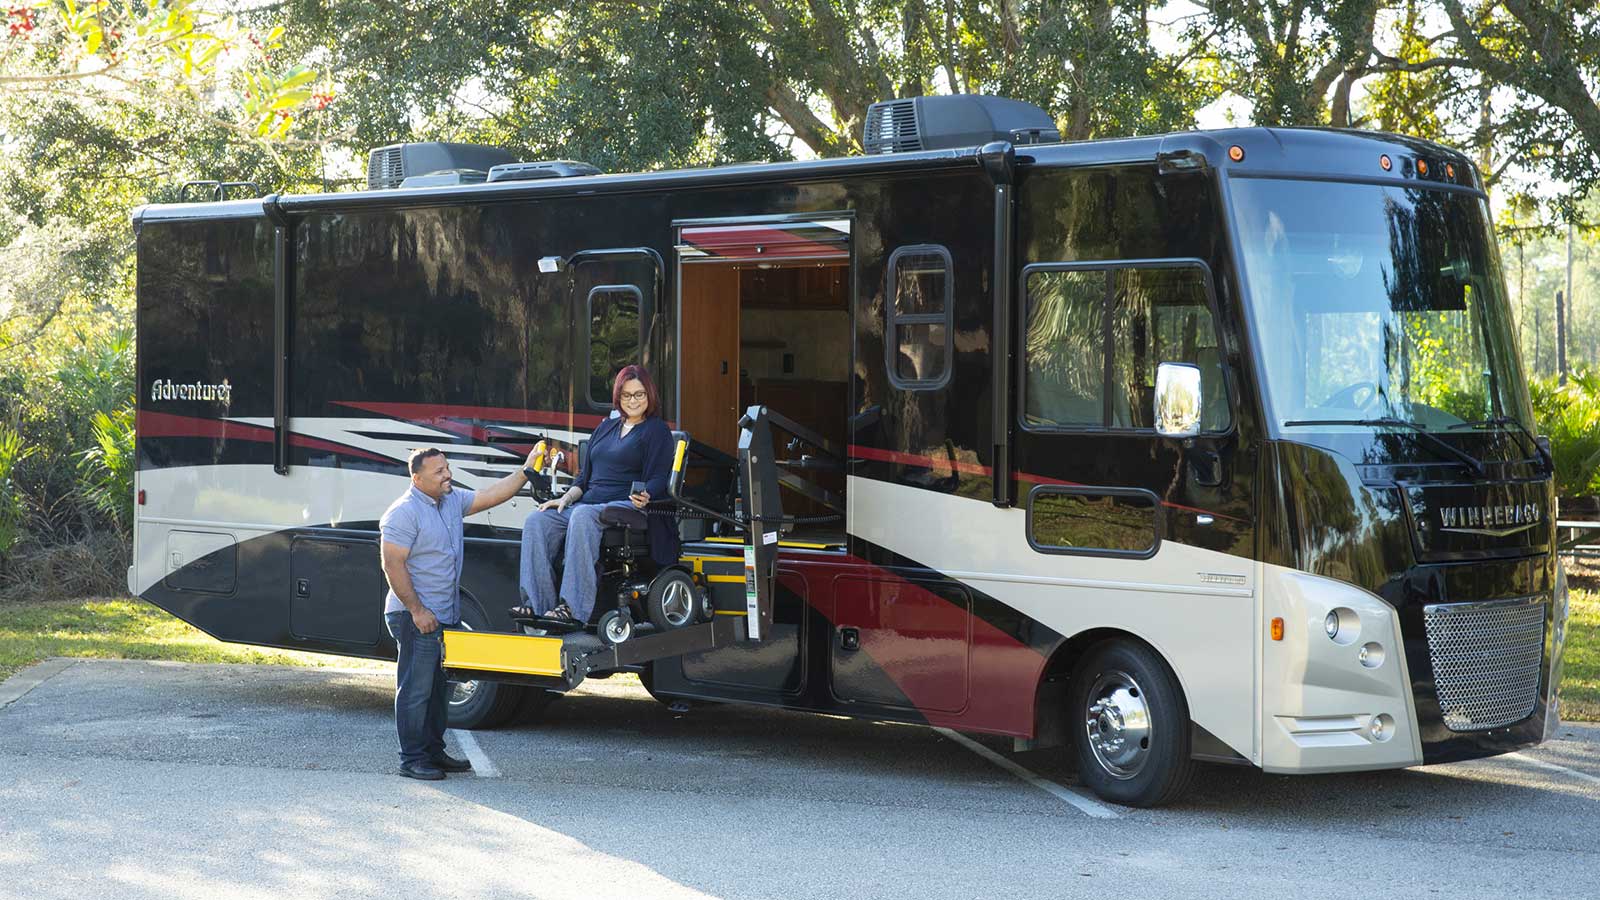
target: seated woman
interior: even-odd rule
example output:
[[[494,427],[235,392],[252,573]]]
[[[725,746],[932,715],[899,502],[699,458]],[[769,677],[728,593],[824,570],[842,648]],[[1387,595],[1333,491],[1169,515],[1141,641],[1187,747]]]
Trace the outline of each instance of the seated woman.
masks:
[[[590,436],[586,462],[564,496],[545,502],[525,519],[521,550],[520,593],[525,605],[511,609],[514,618],[544,617],[575,626],[586,623],[594,607],[598,585],[596,571],[602,531],[600,512],[606,504],[625,500],[641,510],[654,498],[666,495],[674,447],[670,430],[660,416],[659,397],[649,376],[642,366],[629,365],[618,371],[613,384],[612,405],[621,414],[603,421]],[[651,516],[648,525],[651,556],[659,565],[673,565],[678,559],[678,539],[672,517]],[[554,583],[553,564],[564,545],[564,568],[559,594]],[[634,482],[645,482],[644,491],[629,493]]]

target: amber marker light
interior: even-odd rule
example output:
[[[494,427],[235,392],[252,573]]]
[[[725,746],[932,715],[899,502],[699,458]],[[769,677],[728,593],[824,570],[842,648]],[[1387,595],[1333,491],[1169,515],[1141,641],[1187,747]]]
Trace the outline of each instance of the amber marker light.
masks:
[[[1419,175],[1428,175],[1429,167],[1427,161],[1423,159],[1418,159],[1416,164]]]
[[[1272,641],[1282,641],[1284,636],[1284,619],[1281,617],[1274,617],[1270,623],[1270,633]]]
[[[1386,154],[1380,156],[1380,166],[1385,171],[1390,171],[1392,168],[1392,159]]]
[[[1455,179],[1455,169],[1452,163],[1447,163],[1445,169],[1447,178],[1451,179]]]
[[[1228,155],[1231,161],[1236,162],[1241,162],[1244,158],[1244,151],[1242,147],[1238,145],[1232,145],[1228,151]]]

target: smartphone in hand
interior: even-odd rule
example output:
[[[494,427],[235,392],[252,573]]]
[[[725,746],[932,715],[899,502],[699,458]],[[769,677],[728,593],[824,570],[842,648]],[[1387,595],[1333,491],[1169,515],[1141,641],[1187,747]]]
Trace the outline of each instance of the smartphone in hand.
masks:
[[[635,480],[631,483],[630,490],[630,496],[639,495],[645,493],[648,484],[644,481]]]

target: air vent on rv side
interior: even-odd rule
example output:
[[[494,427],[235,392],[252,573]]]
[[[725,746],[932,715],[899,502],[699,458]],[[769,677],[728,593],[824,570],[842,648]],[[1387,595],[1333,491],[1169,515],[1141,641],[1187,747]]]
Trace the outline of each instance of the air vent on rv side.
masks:
[[[369,152],[368,189],[399,188],[407,178],[438,173],[459,172],[463,170],[485,173],[494,166],[517,161],[514,154],[498,148],[469,144],[438,142],[415,142],[391,145],[375,149]],[[451,183],[467,183],[459,180]]]
[[[1018,145],[1060,142],[1060,134],[1052,118],[1039,107],[1020,101],[983,95],[946,95],[883,101],[869,106],[863,133],[863,148],[867,154],[878,154],[981,146],[994,141],[1006,141]]]

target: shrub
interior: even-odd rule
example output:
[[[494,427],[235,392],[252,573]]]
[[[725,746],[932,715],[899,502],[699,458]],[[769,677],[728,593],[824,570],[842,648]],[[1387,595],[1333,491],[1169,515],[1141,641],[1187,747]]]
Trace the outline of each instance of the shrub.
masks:
[[[134,468],[134,408],[127,406],[112,412],[96,412],[91,419],[91,431],[96,445],[82,452],[79,461],[79,481],[81,490],[91,505],[109,520],[121,538],[130,539],[132,534]]]
[[[18,464],[31,455],[35,448],[24,445],[20,433],[0,423],[0,561],[5,558],[21,536],[27,513],[25,498],[16,481],[15,474]]]
[[[1529,386],[1538,432],[1549,437],[1554,462],[1557,494],[1563,497],[1576,497],[1600,494],[1600,371],[1591,369],[1573,374],[1566,386],[1559,386],[1556,377],[1536,380]]]

